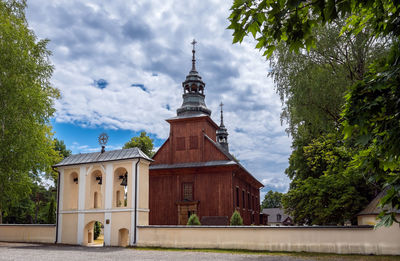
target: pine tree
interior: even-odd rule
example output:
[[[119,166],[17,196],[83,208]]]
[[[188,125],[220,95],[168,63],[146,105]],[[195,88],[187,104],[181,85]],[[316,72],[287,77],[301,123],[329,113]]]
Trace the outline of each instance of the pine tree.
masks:
[[[243,220],[241,216],[240,217],[240,213],[236,210],[235,210],[231,217],[230,221],[230,225],[233,226],[239,226],[243,225]]]
[[[196,214],[192,214],[189,218],[187,223],[188,227],[190,224],[190,226],[197,225],[201,225],[201,224],[197,215]]]

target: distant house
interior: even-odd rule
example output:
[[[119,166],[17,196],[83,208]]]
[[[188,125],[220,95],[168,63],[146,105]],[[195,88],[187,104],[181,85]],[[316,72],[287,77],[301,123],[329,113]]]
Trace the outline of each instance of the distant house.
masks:
[[[294,225],[293,218],[286,214],[285,214],[283,209],[279,208],[266,208],[264,209],[263,209],[262,213],[264,216],[268,216],[268,221],[267,225],[274,226],[289,226]]]

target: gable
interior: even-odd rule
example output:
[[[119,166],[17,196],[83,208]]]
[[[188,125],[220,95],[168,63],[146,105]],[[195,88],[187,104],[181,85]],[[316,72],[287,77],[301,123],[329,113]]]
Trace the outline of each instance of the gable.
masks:
[[[169,137],[164,143],[158,150],[154,155],[152,159],[155,161],[154,164],[168,164],[169,162],[170,141]]]
[[[231,160],[218,148],[217,148],[216,144],[210,141],[210,139],[206,136],[204,136],[204,161],[208,161],[225,160]]]

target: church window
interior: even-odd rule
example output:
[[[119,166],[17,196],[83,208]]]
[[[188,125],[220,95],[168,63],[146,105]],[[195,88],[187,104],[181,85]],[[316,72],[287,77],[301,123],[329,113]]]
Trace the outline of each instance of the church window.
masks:
[[[243,209],[245,209],[245,192],[243,189],[242,193],[242,197]]]
[[[178,151],[185,150],[185,137],[177,137],[176,142],[176,150]]]
[[[280,222],[281,220],[281,215],[279,214],[277,214],[277,222]]]
[[[198,149],[198,137],[196,136],[190,136],[190,144],[189,148],[192,149]]]
[[[239,197],[240,199],[239,193],[239,189],[240,188],[236,187],[236,207],[240,207],[239,202]]]
[[[250,194],[248,191],[248,209],[251,209],[251,202],[250,198]]]
[[[256,197],[255,200],[255,210],[258,211],[259,211],[259,206],[258,197]]]
[[[192,201],[193,201],[193,183],[183,183],[183,200]]]

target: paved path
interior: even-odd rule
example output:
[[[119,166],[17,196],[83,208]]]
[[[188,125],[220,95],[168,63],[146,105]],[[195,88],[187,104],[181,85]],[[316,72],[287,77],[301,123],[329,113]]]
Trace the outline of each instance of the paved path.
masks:
[[[32,261],[75,260],[95,261],[112,260],[171,260],[176,261],[199,260],[232,260],[236,261],[243,260],[263,260],[292,261],[315,260],[315,259],[303,257],[299,258],[291,256],[279,255],[264,255],[217,253],[182,251],[156,251],[111,247],[93,247],[49,245],[20,243],[10,243],[0,242],[0,260],[27,260]]]

